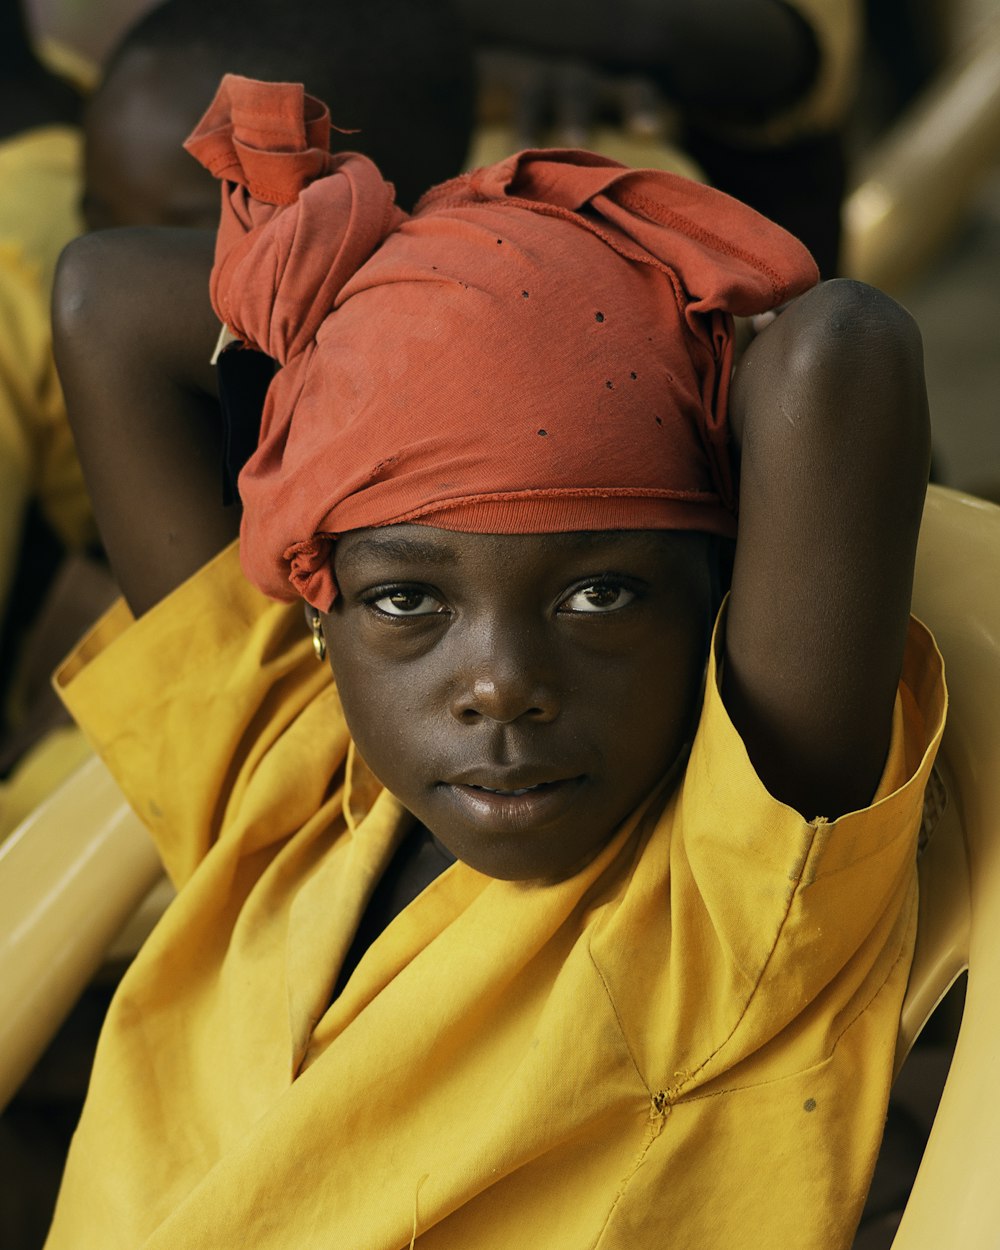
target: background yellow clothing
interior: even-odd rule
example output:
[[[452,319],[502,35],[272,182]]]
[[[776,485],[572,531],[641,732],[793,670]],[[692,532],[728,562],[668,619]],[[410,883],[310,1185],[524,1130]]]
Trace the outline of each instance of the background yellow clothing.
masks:
[[[549,1250],[683,1248],[832,1250],[849,1245],[880,1137],[915,920],[915,841],[924,788],[945,713],[940,659],[926,630],[912,625],[884,778],[873,806],[833,822],[807,822],[763,790],[719,698],[713,661],[700,726],[680,785],[665,780],[583,872],[555,886],[492,880],[457,862],[427,887],[375,941],[332,1006],[329,995],[369,894],[411,819],[353,753],[330,675],[311,658],[299,608],[270,604],[243,582],[232,547],[136,624],[119,604],[58,674],[65,697],[158,840],[180,894],[124,979],[109,1014],[47,1247],[53,1249],[398,1250],[416,1241],[432,1250],[506,1250],[526,1242]]]
[[[76,127],[49,125],[0,142],[0,430],[0,610],[4,604],[19,548],[24,507],[37,494],[43,511],[56,533],[70,549],[80,549],[97,536],[77,459],[52,354],[50,299],[55,264],[63,247],[83,229],[78,209],[82,186],[82,135]]]

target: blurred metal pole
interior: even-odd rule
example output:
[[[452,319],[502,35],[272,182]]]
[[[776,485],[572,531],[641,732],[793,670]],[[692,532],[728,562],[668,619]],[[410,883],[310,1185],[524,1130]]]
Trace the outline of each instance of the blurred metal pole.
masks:
[[[935,83],[911,106],[865,158],[861,180],[845,201],[842,273],[895,293],[928,263],[953,230],[981,178],[1000,154],[1000,19],[992,18],[967,47],[960,49]]]
[[[0,845],[0,1109],[4,1106],[33,1066],[100,965],[109,946],[163,870],[150,836],[125,800],[104,764],[96,757],[86,763]]]

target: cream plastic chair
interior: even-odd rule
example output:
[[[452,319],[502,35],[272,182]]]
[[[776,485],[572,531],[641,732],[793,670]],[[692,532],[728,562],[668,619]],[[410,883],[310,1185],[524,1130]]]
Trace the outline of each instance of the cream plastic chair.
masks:
[[[6,1105],[98,968],[115,939],[163,871],[151,840],[101,761],[92,757],[0,845],[0,1109]]]
[[[941,488],[930,489],[921,532],[913,610],[933,629],[945,659],[951,707],[929,805],[941,811],[920,865],[921,894],[917,949],[902,1015],[896,1064],[900,1065],[926,1021],[958,975],[969,968],[966,1000],[956,1051],[919,1172],[892,1250],[996,1250],[1000,1245],[1000,1082],[997,1067],[1000,1057],[1000,507]]]
[[[952,491],[931,487],[924,516],[915,591],[915,611],[934,629],[946,660],[952,703],[932,796],[941,813],[921,862],[921,900],[917,951],[903,1010],[897,1058],[900,1067],[916,1036],[957,976],[970,965],[967,1000],[955,1057],[918,1178],[892,1248],[896,1250],[996,1250],[1000,1245],[1000,1188],[996,1176],[1000,1145],[1000,1100],[996,1070],[1000,1055],[1000,508]],[[26,1075],[135,909],[161,875],[150,839],[97,759],[89,761],[0,848],[0,1108]]]

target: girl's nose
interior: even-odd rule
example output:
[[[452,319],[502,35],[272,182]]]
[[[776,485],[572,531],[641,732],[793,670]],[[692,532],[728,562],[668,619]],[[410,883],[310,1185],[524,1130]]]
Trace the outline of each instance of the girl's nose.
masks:
[[[544,672],[536,657],[509,655],[502,657],[494,655],[484,662],[472,665],[459,683],[450,709],[457,720],[471,724],[484,719],[506,724],[525,718],[542,723],[554,720],[559,710],[559,701],[552,672]]]

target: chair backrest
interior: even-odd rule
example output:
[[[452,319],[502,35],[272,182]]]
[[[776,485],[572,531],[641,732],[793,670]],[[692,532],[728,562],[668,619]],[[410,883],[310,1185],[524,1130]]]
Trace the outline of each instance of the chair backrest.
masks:
[[[932,628],[945,659],[950,698],[949,715],[929,804],[941,812],[920,866],[921,898],[916,953],[903,1010],[897,1059],[900,1064],[923,1025],[956,977],[968,967],[968,987],[957,1047],[918,1175],[892,1250],[996,1250],[1000,1245],[1000,1082],[996,1071],[1000,1053],[1000,507],[934,486],[929,491],[920,537],[913,611]]]
[[[0,1110],[14,1093],[100,965],[109,946],[163,870],[152,842],[100,759],[88,760],[0,846]]]

